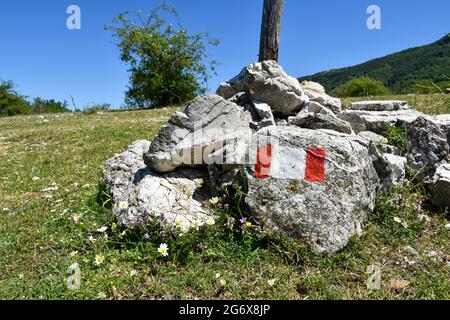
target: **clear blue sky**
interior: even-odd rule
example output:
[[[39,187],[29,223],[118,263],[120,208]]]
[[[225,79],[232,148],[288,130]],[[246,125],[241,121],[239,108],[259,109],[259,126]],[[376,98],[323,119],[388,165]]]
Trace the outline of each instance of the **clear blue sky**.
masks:
[[[127,66],[119,60],[119,53],[112,41],[111,33],[103,29],[104,25],[110,24],[115,16],[122,11],[148,10],[161,2],[152,0],[5,0],[0,3],[0,80],[12,80],[18,84],[18,91],[23,94],[68,101],[72,94],[77,105],[82,106],[92,102],[108,102],[116,107],[122,104],[128,80]],[[429,43],[437,40],[450,30],[450,0],[348,0],[344,1],[328,0],[286,0],[282,34],[280,62],[288,73],[294,76],[306,75],[325,70],[353,65],[400,50]],[[227,80],[239,72],[242,67],[257,60],[261,17],[263,0],[169,0],[168,3],[178,8],[184,25],[189,31],[208,31],[213,36],[221,40],[221,45],[209,50],[211,57],[220,61],[218,75],[210,80],[209,87],[213,92],[221,81]],[[73,3],[81,7],[82,14],[82,30],[71,30],[66,29],[66,8]],[[369,30],[366,26],[366,8],[372,4],[380,5],[382,12],[382,30]]]

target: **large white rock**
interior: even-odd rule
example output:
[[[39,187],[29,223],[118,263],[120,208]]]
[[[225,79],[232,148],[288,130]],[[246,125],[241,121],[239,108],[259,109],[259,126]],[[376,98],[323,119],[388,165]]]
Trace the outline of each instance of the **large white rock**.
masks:
[[[356,102],[352,103],[349,109],[352,110],[376,111],[390,111],[407,110],[411,108],[408,106],[406,101],[392,100],[386,100],[378,101],[372,100],[374,101],[366,101]]]
[[[353,110],[347,110],[339,115],[341,119],[350,123],[354,131],[358,132],[365,131],[371,131],[380,134],[382,134],[387,124],[408,124],[414,122],[419,117],[425,114],[412,109],[401,110],[393,111],[375,111]]]
[[[336,131],[348,134],[352,134],[352,128],[349,123],[338,118],[333,114],[329,114],[300,112],[296,117],[291,117],[288,119],[290,124],[298,126],[302,128],[313,129],[313,130],[322,129],[327,129]]]
[[[149,169],[143,161],[143,155],[150,145],[150,141],[136,141],[125,152],[106,162],[104,168],[104,178],[109,187],[114,200],[113,212],[118,219],[119,223],[126,225],[138,225],[143,224],[154,218],[158,218],[166,227],[175,227],[180,231],[185,232],[194,226],[194,221],[198,219],[204,222],[213,217],[203,206],[203,202],[211,198],[207,188],[208,175],[205,169],[179,169],[175,172],[167,174],[158,174]]]
[[[259,146],[272,145],[272,158],[269,177],[262,179],[256,178],[256,166],[249,167],[248,180],[248,193],[246,201],[257,219],[265,226],[276,231],[282,231],[294,237],[306,240],[319,253],[333,253],[343,249],[353,236],[360,233],[368,214],[374,210],[376,191],[379,181],[366,147],[357,141],[357,137],[331,131],[302,129],[289,126],[287,127],[272,127],[261,130],[256,135]],[[320,179],[321,156],[316,150],[325,150],[324,171],[324,181]],[[313,162],[306,161],[308,153]],[[256,154],[255,146],[249,153]]]
[[[263,61],[265,62],[255,63],[243,69],[240,74],[226,83],[222,83],[216,93],[228,100],[240,92],[246,92],[250,99],[266,103],[271,107],[273,112],[279,113],[285,115],[294,115],[300,110],[309,99],[303,92],[298,80],[287,75],[282,68],[274,61]]]
[[[438,167],[434,176],[433,181],[433,185],[432,194],[433,198],[432,201],[435,206],[442,208],[450,208],[450,164],[445,164]]]
[[[189,166],[193,167],[208,164],[207,160],[209,155],[229,144],[234,144],[252,134],[250,123],[252,119],[251,114],[247,112],[240,106],[217,95],[201,96],[188,103],[183,113],[179,112],[172,116],[168,123],[163,126],[144,157],[145,163],[153,170],[160,173],[171,172],[182,166]]]
[[[408,151],[407,157],[409,167],[417,171],[416,178],[419,180],[425,180],[426,183],[432,179],[437,167],[448,160],[449,152],[449,146],[447,140],[446,132],[441,127],[425,117],[420,117],[408,125],[407,129]]]
[[[316,102],[329,109],[336,114],[340,114],[342,108],[342,104],[340,99],[329,96],[326,92],[324,87],[318,83],[310,81],[304,81],[300,84],[305,94],[309,97],[310,101]]]
[[[362,131],[357,135],[363,138],[367,139],[378,145],[388,144],[388,139],[382,136],[370,131]]]
[[[384,156],[392,170],[391,180],[390,182],[391,186],[399,186],[403,184],[405,180],[406,174],[407,163],[407,159],[404,157],[399,156],[391,154],[385,153]]]

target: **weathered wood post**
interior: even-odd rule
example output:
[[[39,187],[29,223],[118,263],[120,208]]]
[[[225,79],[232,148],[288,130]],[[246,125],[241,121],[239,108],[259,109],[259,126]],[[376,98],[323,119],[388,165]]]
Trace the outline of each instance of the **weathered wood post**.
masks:
[[[279,54],[280,40],[281,30],[282,16],[284,5],[284,0],[264,0],[264,5],[262,21],[261,34],[260,44],[259,61],[274,60],[278,62]]]

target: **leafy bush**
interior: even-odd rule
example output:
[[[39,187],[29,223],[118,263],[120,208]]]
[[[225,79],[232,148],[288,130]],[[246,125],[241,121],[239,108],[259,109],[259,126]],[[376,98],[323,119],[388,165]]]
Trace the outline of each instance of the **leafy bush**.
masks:
[[[102,111],[107,111],[111,110],[111,105],[107,103],[92,103],[84,108],[83,113],[84,114],[91,114],[96,113]]]
[[[70,112],[70,109],[68,108],[68,104],[66,101],[62,102],[53,100],[55,99],[47,100],[39,98],[35,98],[31,106],[33,112],[39,114],[55,113],[59,113]]]
[[[383,83],[383,82],[378,80],[367,77],[361,77],[357,78],[353,78],[344,84],[336,88],[332,93],[334,95],[340,97],[357,97],[381,95],[386,95],[390,93]]]
[[[5,81],[0,83],[0,116],[9,116],[27,114],[31,114],[32,110],[29,103],[25,98],[17,93],[14,89],[15,84],[10,81]]]
[[[405,125],[386,124],[383,135],[388,139],[388,143],[393,146],[397,147],[400,151],[402,155],[406,154],[408,146],[407,142],[406,129]]]
[[[180,104],[206,91],[205,85],[210,75],[209,71],[214,71],[216,61],[207,61],[205,42],[211,45],[217,45],[218,41],[209,37],[207,33],[198,33],[191,35],[182,27],[175,8],[162,4],[152,11],[145,19],[139,11],[134,18],[128,18],[128,13],[119,14],[115,20],[116,26],[109,26],[105,28],[113,31],[115,36],[119,41],[117,45],[121,52],[121,59],[129,64],[130,78],[130,85],[126,94],[126,105],[142,108],[152,108]],[[177,22],[177,27],[175,27],[159,14],[160,10],[173,14]]]

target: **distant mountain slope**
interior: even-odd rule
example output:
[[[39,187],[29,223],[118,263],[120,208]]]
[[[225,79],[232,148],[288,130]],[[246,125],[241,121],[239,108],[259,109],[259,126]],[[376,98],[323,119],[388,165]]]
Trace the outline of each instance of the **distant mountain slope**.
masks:
[[[368,76],[383,81],[388,88],[395,92],[402,93],[406,93],[415,80],[430,80],[434,82],[448,81],[450,77],[450,33],[438,41],[428,45],[409,49],[380,58],[375,59],[362,64],[350,67],[322,72],[313,75],[300,78],[299,80],[310,80],[318,82],[325,86],[329,92],[354,77]]]

